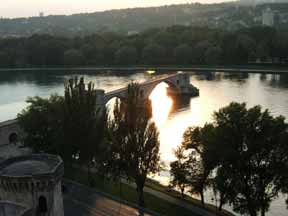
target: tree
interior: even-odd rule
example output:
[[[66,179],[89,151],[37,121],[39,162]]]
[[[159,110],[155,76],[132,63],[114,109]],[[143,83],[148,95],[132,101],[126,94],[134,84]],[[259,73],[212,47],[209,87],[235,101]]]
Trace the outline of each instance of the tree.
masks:
[[[207,49],[205,53],[205,60],[206,64],[215,64],[213,65],[221,63],[222,55],[222,51],[220,47],[211,47]]]
[[[125,65],[132,64],[136,64],[138,59],[138,52],[134,47],[128,46],[122,46],[115,54],[115,62],[118,64]]]
[[[56,95],[52,95],[49,99],[45,99],[38,97],[30,98],[26,101],[30,105],[18,115],[19,125],[24,129],[25,135],[24,141],[24,145],[31,147],[35,152],[45,152],[49,153],[60,154],[62,157],[64,153],[60,150],[63,148],[63,141],[62,132],[64,119],[63,118],[63,104],[64,102],[62,97]]]
[[[95,92],[93,84],[89,83],[86,88],[83,77],[79,80],[77,78],[69,80],[65,87],[65,97],[53,95],[48,99],[45,99],[38,97],[28,99],[29,106],[18,115],[20,125],[24,130],[26,135],[24,141],[25,144],[31,147],[35,152],[44,152],[60,154],[66,162],[70,162],[74,159],[78,158],[81,163],[88,165],[89,168],[97,153],[98,148],[103,139],[105,133],[106,117],[105,112],[101,112],[97,109]]]
[[[186,44],[184,44],[177,46],[174,50],[174,55],[176,63],[185,64],[189,64],[191,60],[191,48],[190,46]]]
[[[139,206],[144,206],[143,190],[145,183],[148,174],[152,174],[159,171],[160,165],[159,146],[158,131],[155,125],[151,120],[152,110],[150,101],[143,103],[140,92],[139,85],[135,83],[128,84],[127,93],[127,99],[116,103],[114,110],[114,118],[110,120],[109,127],[109,142],[107,145],[108,153],[110,157],[106,163],[114,173],[111,174],[115,174],[118,176],[124,175],[128,180],[132,179],[137,185],[138,199]]]
[[[204,64],[205,62],[205,54],[207,50],[207,49],[211,47],[211,43],[208,41],[203,41],[199,42],[195,45],[194,50],[194,56],[193,54],[194,62],[197,63]]]
[[[272,117],[267,109],[262,112],[260,106],[256,106],[249,109],[246,108],[246,104],[231,103],[230,105],[220,110],[214,114],[214,123],[217,129],[218,142],[218,150],[221,154],[220,155],[221,160],[218,168],[222,169],[229,175],[227,180],[234,182],[234,186],[236,197],[229,201],[233,202],[234,209],[242,214],[248,213],[252,216],[256,216],[259,211],[263,216],[268,209],[271,202],[278,194],[279,190],[276,183],[283,172],[278,169],[287,163],[287,157],[281,157],[285,152],[281,145],[284,136],[287,136],[287,125],[283,117]]]
[[[0,52],[0,67],[5,67],[9,66],[10,62],[9,56],[7,52],[1,51]]]
[[[190,151],[185,169],[189,173],[192,191],[202,194],[205,187],[212,185],[214,189],[219,195],[219,210],[221,210],[224,203],[231,203],[236,211],[242,214],[248,213],[252,216],[256,216],[260,212],[262,216],[268,211],[271,201],[277,196],[280,191],[287,192],[287,165],[288,163],[287,148],[288,127],[283,116],[275,117],[271,116],[268,110],[262,111],[260,106],[256,106],[249,109],[246,108],[246,104],[232,103],[229,106],[225,107],[214,113],[214,119],[213,124],[207,124],[201,127],[188,128],[184,135],[183,144],[186,148],[186,152]],[[209,175],[214,171],[215,175],[212,179],[209,179]]]
[[[200,194],[202,203],[204,206],[204,191],[209,185],[209,176],[216,166],[218,161],[217,156],[215,149],[215,130],[214,126],[210,124],[206,124],[203,128],[199,127],[191,127],[186,130],[184,134],[182,144],[186,149],[192,151],[189,155],[188,164],[188,169],[190,169],[190,180],[191,192]]]
[[[161,46],[155,43],[151,43],[153,44],[149,44],[143,48],[142,53],[142,59],[143,63],[148,64],[153,64],[151,65],[160,64],[164,62],[165,53],[165,49]]]
[[[235,182],[233,178],[230,178],[230,174],[227,169],[224,169],[221,167],[217,169],[217,171],[216,175],[212,180],[212,186],[213,190],[216,195],[219,194],[219,203],[218,210],[221,211],[224,204],[228,203],[232,203],[232,202],[235,198],[236,194],[235,187]]]
[[[106,118],[101,111],[102,110],[97,109],[96,103],[96,99],[97,95],[92,82],[91,82],[86,85],[83,77],[79,79],[79,81],[77,77],[69,80],[65,85],[64,104],[64,130],[65,142],[69,143],[73,147],[74,151],[72,153],[79,156],[79,161],[84,164],[88,165],[88,170],[90,166],[104,137],[105,121]]]
[[[68,66],[79,66],[83,65],[84,61],[84,57],[81,51],[74,49],[70,49],[64,52],[64,64]]]
[[[184,154],[184,149],[180,147],[178,147],[176,151],[174,153],[177,159],[177,160],[170,163],[170,172],[172,180],[171,178],[170,182],[171,186],[179,188],[181,192],[182,197],[184,200],[184,196],[185,188],[187,188],[189,186],[188,175],[188,168],[186,167],[187,163],[186,164],[187,158]]]

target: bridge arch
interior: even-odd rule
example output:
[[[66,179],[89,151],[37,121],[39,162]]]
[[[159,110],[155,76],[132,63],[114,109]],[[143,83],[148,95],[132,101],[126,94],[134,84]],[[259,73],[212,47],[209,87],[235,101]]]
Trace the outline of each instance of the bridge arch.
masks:
[[[113,119],[114,117],[114,111],[115,105],[117,100],[121,101],[125,99],[126,98],[120,97],[116,95],[116,96],[111,97],[106,100],[105,101],[105,105],[104,105],[106,109],[108,116],[108,118]]]
[[[18,134],[16,132],[12,132],[12,134],[11,132],[8,138],[9,142],[9,144],[17,144],[18,140]]]
[[[156,87],[163,83],[167,85],[168,86],[167,89],[168,92],[167,93],[171,92],[176,93],[180,93],[180,90],[178,86],[174,83],[169,80],[164,80],[160,81],[154,84],[149,86],[150,87],[145,89],[146,93],[145,93],[147,98],[149,98],[152,93],[155,89]]]

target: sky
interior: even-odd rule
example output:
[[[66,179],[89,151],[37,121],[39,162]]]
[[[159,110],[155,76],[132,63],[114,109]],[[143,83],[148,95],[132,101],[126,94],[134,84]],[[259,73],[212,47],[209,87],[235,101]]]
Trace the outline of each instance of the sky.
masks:
[[[204,3],[217,3],[226,1],[230,0],[1,0],[0,13],[0,17],[10,18],[21,17],[25,17],[38,16],[40,12],[44,12],[45,15],[67,14],[82,13],[89,12],[102,11],[112,9],[130,8],[137,7],[143,7],[165,5],[187,3],[197,2]]]

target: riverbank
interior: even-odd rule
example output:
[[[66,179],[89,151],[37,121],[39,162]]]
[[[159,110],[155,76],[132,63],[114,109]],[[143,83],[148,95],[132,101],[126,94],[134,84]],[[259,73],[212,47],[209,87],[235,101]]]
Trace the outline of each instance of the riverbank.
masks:
[[[273,73],[277,74],[288,73],[288,66],[257,66],[245,65],[211,66],[200,66],[194,65],[196,66],[141,66],[113,67],[67,67],[69,68],[63,67],[50,67],[46,68],[42,67],[38,68],[39,67],[33,68],[0,68],[0,72],[9,72],[7,71],[16,72],[23,72],[44,71],[51,72],[55,71],[82,72],[92,72],[111,73],[115,72],[120,73],[133,73],[136,71],[141,71],[154,70],[158,72],[177,71],[184,71],[191,72],[189,71],[202,72],[213,72],[217,71],[234,73],[232,72],[251,73]]]
[[[178,216],[180,212],[182,216],[189,216],[193,215],[198,216],[209,216],[213,215],[220,216],[233,216],[233,214],[226,211],[221,212],[217,211],[215,206],[207,204],[203,207],[199,201],[187,196],[183,199],[181,199],[181,194],[176,191],[161,185],[159,183],[149,180],[148,180],[145,186],[144,190],[145,208],[154,212],[167,216]],[[125,182],[114,182],[106,180],[94,173],[93,178],[94,188],[108,195],[113,197],[119,201],[119,199],[137,206],[137,193],[133,185],[129,183]],[[65,177],[69,179],[85,185],[89,185],[88,182],[87,173],[82,170],[78,168],[65,167]]]

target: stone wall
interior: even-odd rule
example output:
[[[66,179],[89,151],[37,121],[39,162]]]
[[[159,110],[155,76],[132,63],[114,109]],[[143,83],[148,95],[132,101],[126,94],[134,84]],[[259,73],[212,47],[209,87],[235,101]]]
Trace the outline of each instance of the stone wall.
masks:
[[[16,134],[18,138],[19,141],[23,135],[23,132],[20,127],[17,121],[18,120],[8,120],[10,121],[1,122],[0,125],[0,146],[2,145],[6,145],[11,143],[11,140],[10,140],[14,133],[15,134]]]

